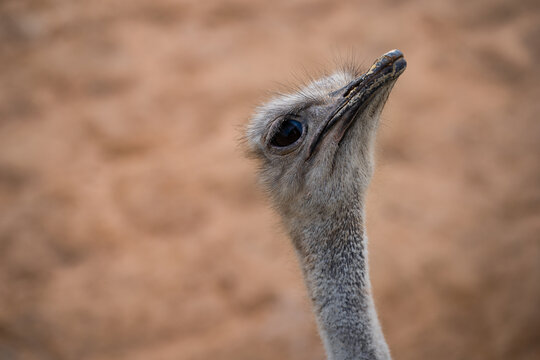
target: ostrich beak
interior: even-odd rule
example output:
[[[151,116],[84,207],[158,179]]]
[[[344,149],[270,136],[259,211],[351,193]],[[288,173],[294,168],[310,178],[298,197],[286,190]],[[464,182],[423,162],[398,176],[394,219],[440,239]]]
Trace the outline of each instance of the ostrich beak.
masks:
[[[343,91],[343,94],[335,109],[315,136],[310,146],[306,161],[316,151],[317,147],[320,142],[334,125],[338,124],[339,128],[337,132],[337,140],[341,141],[346,132],[362,111],[370,102],[374,98],[377,91],[396,79],[402,74],[406,67],[406,62],[401,51],[396,49],[386,53],[376,60],[368,71],[337,92]]]

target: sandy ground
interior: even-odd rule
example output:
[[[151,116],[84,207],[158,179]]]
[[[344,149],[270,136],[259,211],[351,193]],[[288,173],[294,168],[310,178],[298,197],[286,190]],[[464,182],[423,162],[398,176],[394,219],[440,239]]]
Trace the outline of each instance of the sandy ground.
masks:
[[[256,184],[253,163],[245,159],[236,141],[255,106],[283,83],[290,84],[303,74],[332,69],[334,59],[353,57],[366,66],[385,51],[399,47],[410,64],[394,90],[384,114],[378,145],[378,165],[368,200],[368,226],[372,279],[381,320],[395,359],[507,359],[540,359],[540,70],[540,7],[536,1],[296,1],[170,1],[166,0],[56,1],[2,0],[0,8],[0,360],[80,360],[325,359],[292,247]]]

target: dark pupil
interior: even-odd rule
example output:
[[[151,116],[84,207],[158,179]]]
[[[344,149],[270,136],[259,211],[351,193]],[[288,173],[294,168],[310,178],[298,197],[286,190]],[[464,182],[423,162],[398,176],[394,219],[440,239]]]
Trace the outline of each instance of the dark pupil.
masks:
[[[280,129],[274,136],[271,142],[274,146],[284,147],[292,144],[299,139],[302,134],[302,125],[300,122],[293,120],[285,120],[281,125]]]

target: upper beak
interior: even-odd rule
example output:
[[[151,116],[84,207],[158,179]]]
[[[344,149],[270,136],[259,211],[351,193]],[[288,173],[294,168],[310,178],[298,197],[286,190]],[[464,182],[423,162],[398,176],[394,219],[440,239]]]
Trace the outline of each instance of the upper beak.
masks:
[[[395,80],[402,74],[406,67],[406,62],[401,51],[396,49],[388,52],[377,59],[368,71],[350,83],[344,88],[344,92],[340,101],[323,126],[319,130],[315,136],[310,146],[306,160],[310,158],[325,135],[337,122],[341,122],[340,139],[357,117],[356,115],[369,103],[376,91],[389,82]]]

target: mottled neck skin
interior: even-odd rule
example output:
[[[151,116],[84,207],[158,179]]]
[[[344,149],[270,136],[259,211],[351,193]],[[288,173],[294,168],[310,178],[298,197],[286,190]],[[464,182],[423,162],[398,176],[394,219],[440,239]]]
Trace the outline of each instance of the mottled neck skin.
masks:
[[[363,205],[356,200],[348,203],[333,205],[333,213],[328,213],[328,207],[318,214],[312,214],[308,221],[300,225],[296,220],[294,228],[289,228],[300,261],[308,291],[312,301],[320,332],[329,360],[392,359],[379,324],[372,296],[368,270],[367,253],[367,240],[364,229],[364,214]]]

